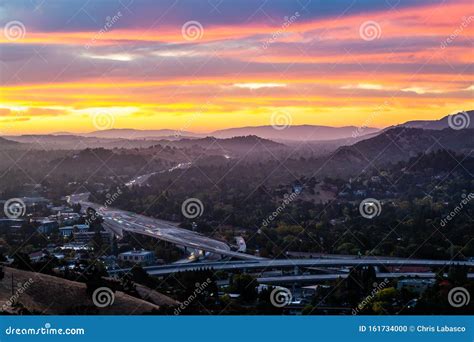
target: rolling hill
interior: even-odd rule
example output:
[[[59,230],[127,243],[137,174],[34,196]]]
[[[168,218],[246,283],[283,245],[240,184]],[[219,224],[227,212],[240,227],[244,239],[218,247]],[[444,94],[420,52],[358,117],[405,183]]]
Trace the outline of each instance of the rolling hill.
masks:
[[[276,141],[313,141],[332,140],[348,138],[352,137],[357,130],[357,127],[353,126],[339,127],[321,126],[307,125],[300,125],[298,126],[290,126],[281,130],[276,129],[271,126],[245,127],[239,128],[233,128],[215,131],[209,134],[210,135],[219,138],[230,138],[240,136],[254,135],[259,137]],[[365,135],[379,131],[379,129],[369,127],[364,130]]]
[[[367,168],[376,167],[410,159],[421,153],[428,153],[441,150],[453,151],[460,154],[470,154],[474,149],[474,130],[470,129],[454,130],[450,128],[439,130],[430,130],[415,128],[396,127],[388,130],[372,138],[361,141],[353,145],[340,147],[329,159],[325,167],[326,170],[333,170],[334,173],[348,173],[359,172]]]
[[[92,314],[119,315],[142,314],[159,309],[159,305],[170,305],[177,304],[174,300],[140,285],[140,290],[146,300],[140,299],[119,291],[115,292],[115,299],[112,305],[102,308],[96,307],[87,293],[85,283],[72,281],[49,275],[4,267],[5,277],[0,282],[0,300],[2,304],[0,310],[12,314],[18,314],[22,313],[59,315],[88,313]],[[11,279],[14,279],[14,292],[19,288],[18,284],[31,284],[23,286],[24,290],[15,300],[15,305],[5,305],[12,298]]]
[[[450,128],[449,122],[451,117],[459,115],[458,119],[460,120],[459,125],[463,123],[469,123],[464,128],[474,129],[474,110],[469,110],[471,111],[460,112],[456,114],[452,115],[448,115],[444,117],[439,120],[421,120],[409,121],[399,126],[403,127],[412,128],[417,128],[433,130],[440,130]],[[456,122],[454,118],[454,125]]]

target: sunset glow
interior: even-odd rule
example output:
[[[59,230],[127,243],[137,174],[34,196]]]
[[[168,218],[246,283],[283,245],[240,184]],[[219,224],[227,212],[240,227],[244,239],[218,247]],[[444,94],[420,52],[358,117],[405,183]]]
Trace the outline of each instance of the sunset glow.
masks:
[[[319,2],[263,5],[257,1],[222,2],[216,6],[203,0],[198,7],[195,1],[128,1],[92,2],[86,5],[81,1],[43,4],[32,11],[30,0],[0,3],[0,22],[3,27],[0,39],[0,131],[4,134],[95,131],[93,116],[104,112],[114,118],[113,128],[159,129],[164,128],[201,132],[231,127],[269,125],[272,113],[281,109],[291,114],[293,125],[306,124],[341,126],[349,125],[383,127],[416,119],[437,119],[450,113],[474,108],[473,92],[474,88],[473,66],[474,8],[472,1],[402,1],[394,8],[383,1],[342,1],[332,9],[330,2]],[[189,11],[192,2],[197,10]],[[8,23],[21,23],[13,27]]]

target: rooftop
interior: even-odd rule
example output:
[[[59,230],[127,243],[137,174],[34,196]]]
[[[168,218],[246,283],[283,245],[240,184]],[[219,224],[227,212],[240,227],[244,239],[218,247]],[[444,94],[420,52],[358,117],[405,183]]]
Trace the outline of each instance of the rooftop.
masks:
[[[130,255],[137,256],[144,256],[154,252],[146,250],[131,250],[133,251],[129,251],[125,252],[119,254],[125,256],[132,256]]]

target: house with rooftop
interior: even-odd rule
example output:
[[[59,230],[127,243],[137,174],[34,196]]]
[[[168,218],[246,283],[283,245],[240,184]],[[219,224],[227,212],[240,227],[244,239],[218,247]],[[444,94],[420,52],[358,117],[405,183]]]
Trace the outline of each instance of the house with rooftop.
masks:
[[[85,224],[77,224],[77,225],[62,227],[59,228],[60,234],[64,237],[70,237],[73,233],[74,232],[87,232],[89,229],[89,225]]]
[[[121,261],[132,263],[141,264],[151,264],[155,261],[155,257],[154,252],[145,250],[141,249],[143,250],[134,250],[121,253],[118,255],[118,259]]]

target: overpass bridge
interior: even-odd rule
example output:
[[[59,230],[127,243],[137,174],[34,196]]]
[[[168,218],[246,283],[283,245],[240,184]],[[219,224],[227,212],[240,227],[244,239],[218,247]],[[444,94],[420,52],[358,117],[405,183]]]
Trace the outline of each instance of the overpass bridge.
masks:
[[[348,277],[348,273],[343,274],[341,273],[336,273],[332,274],[301,275],[265,277],[260,277],[256,280],[261,284],[268,284],[266,285],[277,284],[281,285],[285,284],[289,285],[300,284],[311,284],[331,280],[343,279]],[[377,272],[375,276],[379,279],[410,278],[432,279],[436,278],[437,273],[429,272],[393,272],[389,273],[383,272]],[[474,279],[474,273],[468,273],[468,279]]]
[[[196,270],[210,268],[214,270],[223,270],[230,271],[234,270],[245,271],[263,269],[261,270],[279,268],[279,269],[304,268],[335,268],[360,266],[389,267],[415,266],[428,267],[447,267],[455,265],[464,265],[468,267],[474,267],[474,262],[470,261],[440,260],[411,259],[383,258],[364,258],[352,257],[354,258],[336,259],[276,259],[272,260],[268,259],[215,262],[202,262],[190,264],[173,264],[158,266],[152,266],[143,268],[148,274],[156,276],[165,276],[172,273]],[[109,270],[109,274],[125,273],[131,269],[118,269],[116,270]]]
[[[122,237],[124,232],[135,233],[145,235],[187,248],[204,251],[223,256],[246,260],[262,260],[264,258],[231,250],[229,246],[225,242],[210,238],[196,232],[178,227],[179,223],[149,217],[131,212],[110,207],[107,207],[94,203],[88,201],[89,193],[81,193],[68,196],[68,201],[72,203],[80,203],[83,208],[92,208],[104,218],[103,226],[117,236]]]

